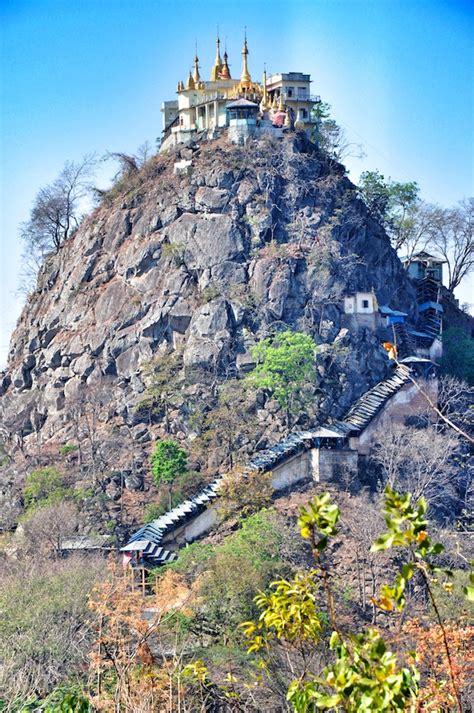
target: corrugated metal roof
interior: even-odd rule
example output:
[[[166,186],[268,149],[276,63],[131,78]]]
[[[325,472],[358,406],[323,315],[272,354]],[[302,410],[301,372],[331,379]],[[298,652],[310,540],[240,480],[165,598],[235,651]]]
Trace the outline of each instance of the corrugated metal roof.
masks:
[[[218,489],[223,476],[220,476],[208,485],[197,495],[185,501],[163,515],[142,527],[133,534],[126,545],[120,551],[138,551],[145,552],[146,559],[158,563],[162,563],[166,561],[171,561],[176,558],[176,554],[164,550],[158,559],[156,554],[146,554],[152,550],[146,548],[160,545],[164,536],[177,527],[185,524],[206,509],[206,505],[218,496]]]
[[[342,421],[334,422],[330,427],[342,428],[347,435],[363,431],[390,398],[402,388],[409,380],[409,369],[406,365],[399,364],[394,372],[391,376],[379,383],[360,397],[350,409]]]
[[[359,433],[366,427],[389,399],[409,381],[409,368],[400,363],[393,374],[369,390],[354,403],[342,421],[331,422],[322,427],[311,430],[295,432],[270,448],[263,451],[251,459],[248,465],[248,469],[268,471],[292,457],[318,444],[320,438],[345,438],[350,435]],[[142,527],[133,534],[121,551],[141,551],[149,563],[158,564],[174,560],[177,555],[160,547],[163,537],[178,526],[184,525],[206,509],[206,506],[216,498],[223,476],[219,476],[194,497],[187,500],[163,515]]]

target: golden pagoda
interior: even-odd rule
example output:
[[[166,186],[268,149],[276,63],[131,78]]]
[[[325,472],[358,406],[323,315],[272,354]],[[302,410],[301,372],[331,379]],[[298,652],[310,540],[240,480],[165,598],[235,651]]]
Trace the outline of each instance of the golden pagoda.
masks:
[[[263,73],[263,81],[262,85],[263,87],[263,91],[262,98],[260,104],[260,109],[262,113],[269,110],[271,106],[267,89],[267,79],[266,68]]]
[[[246,84],[250,88],[252,84],[251,76],[248,67],[248,55],[249,53],[247,43],[247,39],[245,35],[244,45],[242,51],[243,62],[242,67],[242,71],[240,81],[240,85],[244,88]]]
[[[220,54],[220,39],[217,35],[216,42],[216,58],[213,66],[211,70],[210,81],[218,81],[220,74],[222,70],[223,63]]]
[[[226,51],[225,50],[224,57],[223,55],[224,59],[221,69],[219,77],[222,80],[230,80],[231,78],[230,69],[228,63],[228,56]]]
[[[200,78],[199,65],[199,60],[196,52],[196,54],[194,60],[194,70],[193,77],[196,88],[200,84],[201,76]]]
[[[186,85],[186,89],[189,90],[193,90],[197,87],[195,87],[195,82],[192,75],[191,70],[190,70]]]

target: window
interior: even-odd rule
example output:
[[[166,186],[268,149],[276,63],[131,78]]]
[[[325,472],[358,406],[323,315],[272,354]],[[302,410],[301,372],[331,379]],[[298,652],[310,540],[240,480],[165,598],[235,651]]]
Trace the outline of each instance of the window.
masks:
[[[287,96],[288,98],[292,98],[294,95],[294,87],[288,87],[287,90]]]
[[[307,88],[305,87],[298,87],[298,98],[302,99],[306,99],[308,95]]]
[[[367,300],[362,300],[362,308],[364,309],[368,309],[369,307],[369,301]]]
[[[307,109],[303,108],[300,110],[302,120],[303,119],[306,119],[308,115]]]

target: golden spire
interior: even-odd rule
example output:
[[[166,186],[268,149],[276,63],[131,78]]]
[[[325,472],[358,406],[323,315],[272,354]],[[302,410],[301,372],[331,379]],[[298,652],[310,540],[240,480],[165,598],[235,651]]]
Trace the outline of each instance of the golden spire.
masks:
[[[280,93],[278,106],[278,110],[283,112],[285,109],[284,105],[283,98],[282,94]]]
[[[249,54],[248,50],[246,34],[245,33],[244,47],[243,45],[242,54],[243,60],[242,69],[241,80],[240,80],[242,84],[251,84],[251,76],[248,69],[248,54]]]
[[[226,50],[224,53],[224,59],[221,70],[220,75],[220,79],[224,80],[231,79],[230,69],[228,63],[228,56]]]
[[[194,60],[194,70],[193,77],[195,84],[196,88],[199,83],[201,78],[200,79],[199,66],[199,60],[197,54],[197,47],[196,50]]]
[[[267,89],[267,82],[266,67],[263,73],[263,93],[262,98],[260,104],[260,108],[262,112],[268,111],[270,107],[269,99]]]
[[[219,35],[217,35],[216,42],[216,57],[215,62],[211,70],[211,74],[210,79],[212,81],[218,81],[219,77],[222,67],[222,60],[220,54],[220,40]]]
[[[197,87],[195,87],[195,83],[190,69],[189,74],[187,81],[186,88],[188,90],[193,90]]]

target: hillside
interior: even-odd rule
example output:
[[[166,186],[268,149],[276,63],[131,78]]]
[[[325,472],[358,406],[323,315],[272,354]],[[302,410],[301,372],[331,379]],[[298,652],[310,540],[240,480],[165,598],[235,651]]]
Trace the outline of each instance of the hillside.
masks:
[[[140,172],[123,178],[84,221],[75,235],[47,260],[40,274],[37,290],[29,298],[13,336],[7,372],[2,377],[0,405],[3,445],[13,461],[3,477],[3,497],[17,509],[22,478],[31,466],[58,460],[58,451],[72,443],[81,453],[70,453],[66,468],[83,487],[101,480],[104,488],[113,476],[112,506],[120,495],[120,487],[142,489],[151,441],[168,431],[188,448],[199,433],[196,410],[206,411],[216,400],[216,384],[245,374],[252,362],[248,351],[256,341],[287,327],[312,334],[328,351],[321,354],[310,419],[314,424],[342,414],[359,395],[387,373],[388,362],[378,337],[367,330],[356,333],[341,328],[342,295],[374,290],[379,303],[409,312],[413,309],[413,289],[383,230],[370,219],[341,165],[327,159],[302,135],[290,134],[282,140],[261,137],[242,148],[227,144],[225,140],[197,142],[173,152],[153,157]],[[175,354],[177,367],[171,408],[146,408],[150,364],[167,363]],[[246,453],[276,441],[283,427],[274,404],[264,393],[254,407],[259,423],[247,443],[240,444]],[[197,469],[218,468],[224,457],[217,451],[196,457]]]
[[[437,380],[435,365],[410,337],[409,326],[418,326],[417,293],[382,228],[371,218],[344,170],[298,132],[232,146],[224,135],[213,141],[200,140],[151,158],[142,168],[124,173],[77,230],[43,266],[13,335],[8,366],[0,381],[0,611],[0,709],[72,710],[177,711],[314,711],[306,690],[332,711],[335,698],[326,694],[340,684],[329,667],[347,665],[348,656],[364,651],[361,680],[338,697],[344,710],[362,710],[348,701],[361,695],[367,710],[401,711],[415,695],[422,711],[433,702],[447,710],[469,710],[472,615],[463,593],[470,556],[470,453],[467,441],[454,435],[440,415],[426,409],[429,393],[458,426],[469,431],[472,397],[465,383]],[[259,347],[296,338],[305,380],[292,410],[265,381],[252,385]],[[380,491],[386,483],[428,498],[437,544],[432,550],[424,514],[396,495],[391,515]],[[373,553],[369,547],[384,530],[417,527],[409,545]],[[381,588],[401,572],[405,578],[401,611]],[[160,445],[182,463],[172,475],[156,457]],[[447,676],[442,634],[451,653],[457,686]],[[422,678],[420,689],[411,672],[411,649],[416,649]],[[440,568],[437,583],[427,577],[434,555]],[[394,339],[400,353],[391,359],[383,343]],[[428,602],[434,590],[439,609],[435,617]],[[336,633],[346,643],[335,653]],[[311,499],[306,521],[297,520]],[[324,686],[313,677],[328,672]],[[435,343],[442,328],[436,314]],[[291,374],[290,387],[298,381],[298,369]],[[285,367],[296,354],[285,351]]]

